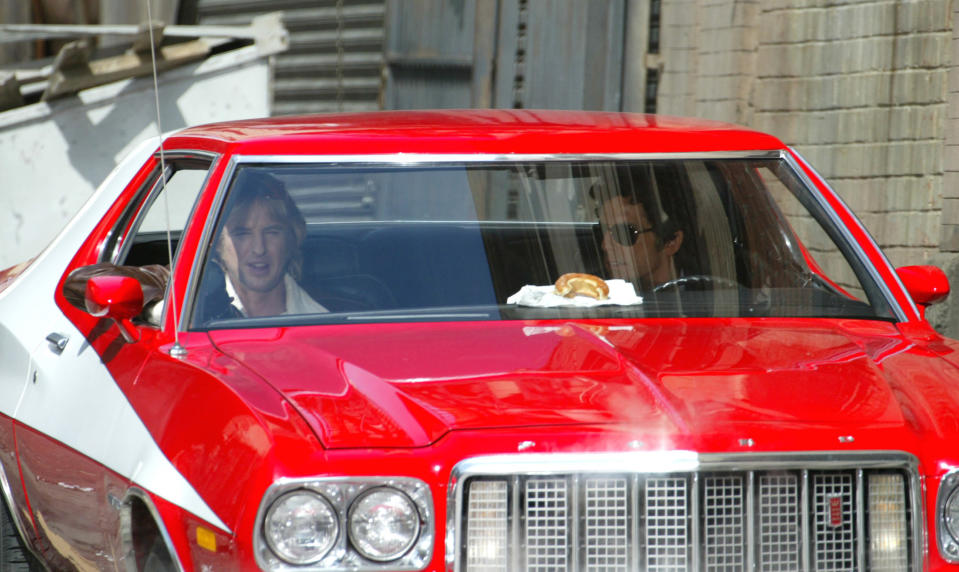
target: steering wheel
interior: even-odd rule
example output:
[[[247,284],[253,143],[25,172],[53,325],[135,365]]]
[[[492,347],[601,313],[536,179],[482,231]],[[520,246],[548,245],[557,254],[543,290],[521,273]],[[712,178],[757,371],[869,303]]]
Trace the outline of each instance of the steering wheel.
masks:
[[[736,289],[742,287],[737,281],[730,279],[713,275],[699,274],[679,277],[660,284],[653,288],[653,293],[658,293],[673,288],[684,290],[709,290],[717,288]]]

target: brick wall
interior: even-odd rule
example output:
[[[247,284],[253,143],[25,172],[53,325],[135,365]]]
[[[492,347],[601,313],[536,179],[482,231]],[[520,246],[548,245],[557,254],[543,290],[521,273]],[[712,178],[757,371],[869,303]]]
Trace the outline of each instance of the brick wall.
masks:
[[[662,33],[662,77],[656,111],[667,114],[696,116],[748,124],[752,117],[750,93],[755,80],[760,8],[760,0],[663,0]]]
[[[953,5],[952,23],[953,22],[950,44],[951,61],[948,76],[948,105],[946,113],[943,191],[942,196],[942,222],[940,236],[940,250],[950,252],[959,252],[959,34],[954,23],[959,22],[959,1]],[[955,288],[959,288],[959,282],[953,282]]]
[[[950,71],[953,61],[959,62],[959,41],[953,31],[954,11],[959,11],[950,0],[663,0],[663,80],[658,101],[658,112],[705,117],[735,122],[777,135],[809,159],[858,214],[895,265],[937,263],[953,276],[954,288],[959,289],[959,268],[951,251],[959,251],[959,74]],[[936,324],[952,335],[959,335],[959,310],[954,324]],[[951,301],[959,308],[959,295]]]
[[[699,11],[697,7],[700,0],[668,0],[663,3],[660,40],[661,50],[660,63],[662,67],[657,102],[657,112],[683,116],[698,116],[697,104],[699,63],[699,53],[701,49],[699,43]]]

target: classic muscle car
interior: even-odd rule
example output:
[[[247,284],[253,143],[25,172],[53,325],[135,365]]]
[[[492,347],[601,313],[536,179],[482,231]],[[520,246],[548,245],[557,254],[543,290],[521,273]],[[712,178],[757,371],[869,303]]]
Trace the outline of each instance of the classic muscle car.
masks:
[[[124,159],[54,242],[33,260],[0,273],[0,480],[3,489],[1,560],[22,569],[217,570],[657,571],[662,570],[959,571],[959,345],[932,330],[923,312],[950,292],[943,272],[926,265],[894,269],[841,199],[799,154],[772,136],[717,122],[629,114],[516,110],[333,114],[241,121],[188,128],[142,144]]]

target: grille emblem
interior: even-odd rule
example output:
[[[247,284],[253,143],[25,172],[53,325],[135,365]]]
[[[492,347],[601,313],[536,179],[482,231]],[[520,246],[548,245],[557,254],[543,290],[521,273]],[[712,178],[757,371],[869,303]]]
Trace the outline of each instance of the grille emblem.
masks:
[[[833,528],[838,528],[842,526],[844,518],[843,512],[842,501],[843,500],[841,495],[828,495],[826,500],[829,518],[829,526]]]

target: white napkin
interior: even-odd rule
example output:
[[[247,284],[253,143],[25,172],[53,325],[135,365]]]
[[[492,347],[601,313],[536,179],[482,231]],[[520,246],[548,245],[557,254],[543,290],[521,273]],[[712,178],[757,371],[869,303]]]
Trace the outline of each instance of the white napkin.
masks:
[[[556,294],[554,285],[542,286],[526,285],[506,300],[508,304],[536,307],[591,307],[605,305],[632,305],[642,303],[643,299],[635,293],[633,284],[621,279],[605,280],[610,292],[606,300],[598,300],[591,297],[579,295],[569,298]]]

